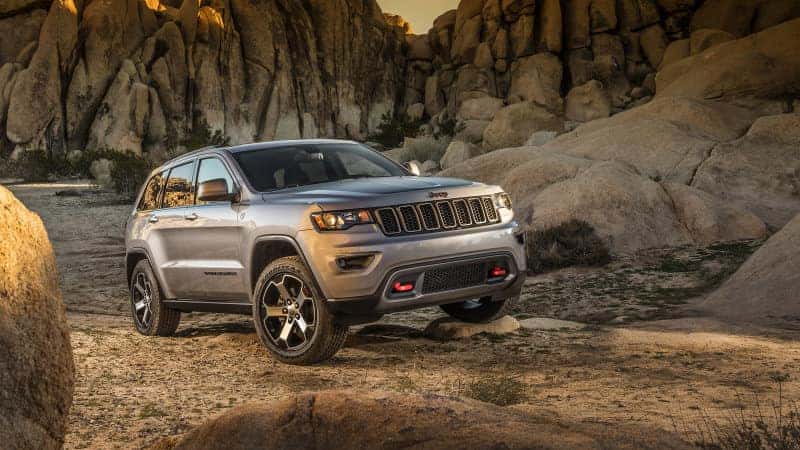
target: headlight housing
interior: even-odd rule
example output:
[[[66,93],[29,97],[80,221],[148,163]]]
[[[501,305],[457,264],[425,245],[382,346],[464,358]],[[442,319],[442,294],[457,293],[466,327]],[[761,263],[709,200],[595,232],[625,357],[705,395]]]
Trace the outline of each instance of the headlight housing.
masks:
[[[495,194],[494,197],[495,206],[499,209],[504,208],[512,211],[512,202],[510,196],[504,192],[500,192],[502,193]]]
[[[368,210],[357,210],[333,212],[326,212],[314,213],[310,216],[318,231],[336,231],[349,229],[353,226],[361,224],[369,224],[374,222]]]

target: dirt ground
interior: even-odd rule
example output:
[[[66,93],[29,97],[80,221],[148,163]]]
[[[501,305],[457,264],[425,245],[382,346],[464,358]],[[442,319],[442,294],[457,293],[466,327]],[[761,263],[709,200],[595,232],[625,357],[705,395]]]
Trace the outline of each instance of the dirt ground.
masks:
[[[247,402],[270,400],[298,391],[340,388],[460,395],[583,422],[597,423],[611,427],[623,424],[677,431],[690,438],[711,419],[724,426],[732,415],[771,407],[778,399],[779,382],[784,404],[800,401],[800,333],[796,330],[765,330],[722,324],[693,310],[694,301],[724,280],[761,243],[755,242],[655,251],[617,260],[604,269],[570,269],[529,278],[514,314],[517,318],[546,317],[578,321],[587,325],[574,330],[522,330],[506,336],[482,335],[463,341],[437,342],[424,338],[422,331],[431,320],[442,316],[436,308],[388,316],[377,324],[353,328],[345,348],[330,362],[316,367],[289,367],[273,361],[258,342],[248,317],[186,314],[174,338],[146,338],[135,333],[130,322],[124,276],[123,226],[131,207],[114,196],[79,183],[9,186],[29,208],[42,215],[55,248],[70,325],[77,370],[77,384],[66,448],[143,448],[164,436],[179,433],[234,406]],[[77,191],[81,196],[56,196],[56,191]]]

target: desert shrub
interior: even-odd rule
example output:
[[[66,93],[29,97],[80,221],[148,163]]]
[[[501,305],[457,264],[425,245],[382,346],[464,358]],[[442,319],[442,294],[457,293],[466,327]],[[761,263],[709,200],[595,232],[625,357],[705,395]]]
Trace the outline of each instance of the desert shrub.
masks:
[[[683,425],[683,431],[690,441],[699,448],[706,450],[800,450],[800,408],[795,404],[786,405],[783,393],[783,385],[789,378],[787,374],[774,373],[769,376],[778,387],[778,396],[766,413],[762,409],[757,397],[755,411],[747,411],[743,405],[723,420],[714,419],[704,412],[700,420],[693,419],[690,426]],[[676,425],[676,431],[681,431]],[[745,403],[740,401],[740,406]]]
[[[50,154],[43,150],[29,150],[23,152],[15,159],[8,158],[0,162],[0,176],[7,178],[20,178],[26,181],[45,181],[52,174],[58,170],[58,165],[55,159]]]
[[[127,152],[123,153],[117,153],[111,158],[112,163],[111,176],[114,190],[125,197],[132,198],[137,194],[140,187],[146,181],[147,177],[152,169],[151,165],[143,158],[132,153]]]
[[[402,144],[406,137],[416,137],[419,129],[425,122],[421,120],[414,121],[409,118],[407,114],[403,113],[397,115],[387,112],[382,117],[377,132],[369,135],[367,140],[379,143],[388,149],[397,148]]]
[[[463,395],[473,399],[502,406],[507,406],[522,403],[527,400],[527,386],[515,377],[489,377],[481,378],[466,386]]]
[[[598,236],[591,225],[583,221],[574,219],[554,227],[539,231],[532,231],[526,235],[528,264],[529,270],[535,273],[539,273],[571,266],[601,266],[610,262],[610,252],[605,242]]]
[[[448,117],[440,121],[439,126],[435,134],[435,137],[447,137],[452,138],[465,129],[465,124],[457,119],[453,117]]]
[[[440,161],[444,155],[451,140],[449,137],[441,137],[423,136],[418,138],[410,138],[406,140],[404,147],[408,152],[410,159],[422,162],[429,160]]]
[[[193,127],[191,132],[181,143],[187,152],[198,149],[210,146],[227,146],[230,142],[230,138],[225,136],[223,132],[219,130],[215,130],[212,132],[211,127],[204,121]]]

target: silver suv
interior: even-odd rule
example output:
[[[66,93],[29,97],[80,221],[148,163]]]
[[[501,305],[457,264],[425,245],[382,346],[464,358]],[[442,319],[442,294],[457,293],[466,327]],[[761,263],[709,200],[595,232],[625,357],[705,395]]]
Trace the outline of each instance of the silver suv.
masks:
[[[312,364],[332,357],[344,343],[348,326],[376,321],[387,313],[438,305],[449,315],[467,322],[487,322],[503,315],[510,302],[519,295],[526,270],[523,235],[514,219],[509,198],[500,188],[458,179],[419,177],[416,166],[403,167],[360,143],[334,140],[307,140],[251,144],[227,148],[209,148],[183,155],[155,170],[144,186],[126,227],[126,263],[135,328],[144,335],[168,336],[176,331],[182,312],[245,313],[253,317],[258,336],[279,361],[295,364]]]

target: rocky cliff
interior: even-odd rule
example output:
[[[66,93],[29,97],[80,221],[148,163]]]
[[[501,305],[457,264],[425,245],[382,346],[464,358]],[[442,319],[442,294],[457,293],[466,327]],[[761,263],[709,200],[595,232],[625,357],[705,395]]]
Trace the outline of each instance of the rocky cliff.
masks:
[[[155,160],[186,142],[227,138],[232,142],[320,136],[361,137],[377,127],[384,113],[393,113],[404,83],[403,26],[389,24],[373,0],[57,0],[5,0],[0,3],[0,149],[1,155],[37,148],[59,153],[75,149],[116,149],[151,154]]]
[[[771,65],[771,50],[757,44],[738,52],[727,51],[728,67],[707,77],[692,68],[702,66],[699,54],[712,47],[770,28],[800,15],[800,3],[795,0],[462,0],[457,8],[438,17],[429,33],[409,38],[409,70],[404,104],[410,116],[431,118],[434,128],[447,117],[456,117],[464,124],[460,139],[482,144],[486,150],[523,145],[534,130],[560,131],[573,128],[575,123],[597,119],[647,102],[659,89],[659,95],[725,98],[753,96],[784,100],[786,91],[798,89],[796,67]],[[757,77],[764,81],[752,91],[733,91],[729,85],[747,77]],[[525,129],[525,133],[504,133],[507,128]],[[788,41],[773,50],[786,53]],[[788,87],[780,84],[785,80],[795,80]],[[496,115],[499,124],[489,124]]]

